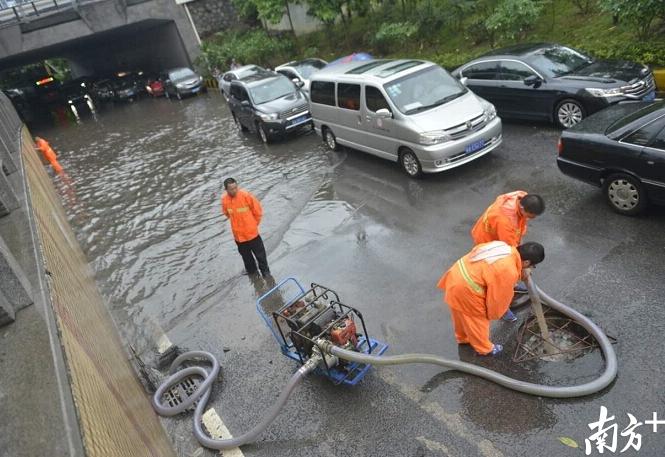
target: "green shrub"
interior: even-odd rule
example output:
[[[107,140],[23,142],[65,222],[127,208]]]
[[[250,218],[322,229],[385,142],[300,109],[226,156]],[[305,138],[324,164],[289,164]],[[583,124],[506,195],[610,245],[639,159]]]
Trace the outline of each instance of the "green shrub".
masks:
[[[485,21],[485,26],[493,35],[493,39],[499,37],[505,40],[522,39],[526,39],[526,32],[531,29],[537,20],[543,8],[543,4],[539,1],[535,0],[501,0],[490,16]]]
[[[252,32],[231,34],[226,33],[217,35],[202,44],[202,60],[211,68],[217,67],[223,70],[227,69],[232,59],[235,58],[238,63],[243,64],[251,63],[271,67],[278,65],[290,59],[295,51],[295,44],[291,36],[281,36],[275,37],[268,35],[264,30],[256,30]]]
[[[374,36],[373,43],[381,53],[386,53],[394,51],[394,47],[414,36],[418,32],[418,28],[416,25],[409,22],[402,22],[398,23],[386,23],[382,24]]]
[[[637,36],[644,39],[650,37],[654,24],[658,21],[665,22],[665,1],[661,0],[603,0],[602,4],[603,10],[612,14],[623,22],[633,26]]]
[[[626,42],[622,41],[613,43],[598,43],[594,44],[584,43],[579,43],[576,47],[583,50],[597,58],[602,59],[611,59],[628,60],[637,62],[655,67],[665,67],[665,42]]]

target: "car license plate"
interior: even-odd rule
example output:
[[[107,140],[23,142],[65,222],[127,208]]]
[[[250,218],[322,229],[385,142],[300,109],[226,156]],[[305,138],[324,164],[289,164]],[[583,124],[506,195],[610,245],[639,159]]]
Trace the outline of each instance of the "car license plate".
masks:
[[[194,88],[192,91],[192,93],[196,93],[199,92],[200,88],[201,87],[196,87],[198,88]]]
[[[465,148],[465,152],[466,154],[470,154],[478,151],[484,148],[485,144],[485,140],[480,140],[466,146]]]
[[[291,123],[292,125],[300,123],[308,119],[310,117],[307,115],[303,115],[291,120]]]
[[[654,101],[656,97],[655,96],[655,91],[651,91],[643,97],[643,100],[646,101]]]

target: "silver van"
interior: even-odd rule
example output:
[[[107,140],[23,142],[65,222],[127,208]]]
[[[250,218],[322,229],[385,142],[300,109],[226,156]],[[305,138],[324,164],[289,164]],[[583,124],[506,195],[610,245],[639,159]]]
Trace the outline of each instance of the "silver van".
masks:
[[[418,60],[373,60],[326,67],[312,76],[310,95],[311,112],[316,131],[333,151],[341,145],[364,151],[399,163],[410,177],[418,177],[423,173],[433,173],[453,168],[481,157],[500,145],[502,141],[502,125],[493,105],[474,94],[442,68],[434,63]]]

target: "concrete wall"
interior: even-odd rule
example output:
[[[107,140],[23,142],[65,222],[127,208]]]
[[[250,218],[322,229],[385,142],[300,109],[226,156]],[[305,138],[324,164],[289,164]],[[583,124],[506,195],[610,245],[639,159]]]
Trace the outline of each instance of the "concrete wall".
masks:
[[[187,6],[200,36],[204,37],[215,33],[233,28],[238,27],[240,20],[232,3],[231,0],[195,0],[187,3]]]
[[[81,44],[81,39],[94,38],[96,34],[113,31],[125,26],[147,21],[160,22],[168,21],[175,24],[175,29],[183,45],[162,49],[163,54],[173,49],[178,54],[183,46],[187,57],[185,65],[194,60],[200,53],[199,41],[188,17],[183,5],[177,5],[174,0],[153,0],[129,3],[121,0],[100,0],[98,1],[79,4],[72,21],[72,11],[56,13],[44,19],[44,27],[37,29],[33,23],[28,29],[25,25],[16,23],[0,27],[0,62],[23,56],[38,58],[65,56],[68,49],[74,49]],[[146,34],[135,38],[147,42],[155,38]],[[58,17],[62,17],[62,21],[58,22]],[[108,37],[113,42],[113,36]]]
[[[300,35],[312,32],[318,30],[323,27],[323,23],[317,19],[307,15],[308,5],[306,4],[294,4],[290,3],[289,8],[294,30],[296,35]],[[264,25],[268,30],[279,31],[290,31],[291,29],[288,17],[286,13],[278,24],[272,24],[264,21]]]
[[[18,168],[8,175],[20,201],[20,207],[0,218],[0,258],[14,257],[13,265],[24,278],[20,281],[35,304],[15,309],[15,321],[0,329],[3,356],[0,360],[0,408],[4,414],[0,426],[0,454],[15,457],[33,457],[39,455],[105,457],[175,457],[172,445],[151,406],[148,396],[138,380],[110,315],[95,285],[94,277],[70,227],[56,191],[29,133],[18,119],[8,99],[0,92],[0,117],[10,118],[11,126],[0,128],[0,137],[8,143]],[[8,271],[0,262],[0,285],[6,288]],[[56,177],[66,187],[67,174]]]

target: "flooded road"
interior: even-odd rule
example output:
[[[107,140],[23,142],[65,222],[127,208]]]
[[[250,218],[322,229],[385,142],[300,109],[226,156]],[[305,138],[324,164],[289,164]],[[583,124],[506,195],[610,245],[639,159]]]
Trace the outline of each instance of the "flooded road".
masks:
[[[579,384],[594,378],[603,367],[597,351],[570,362],[513,364],[509,356],[482,360],[455,344],[448,312],[435,285],[443,271],[471,248],[470,227],[497,194],[520,188],[543,195],[547,212],[530,224],[527,239],[544,243],[547,258],[534,275],[542,289],[587,315],[618,340],[619,378],[609,389],[591,397],[573,400],[552,400],[520,395],[472,377],[421,366],[377,369],[354,389],[341,389],[318,377],[309,378],[259,443],[243,448],[244,455],[258,456],[485,456],[575,455],[580,451],[564,446],[557,437],[571,437],[582,447],[602,404],[625,428],[629,412],[642,421],[665,404],[660,382],[665,348],[662,344],[665,264],[664,210],[656,207],[642,218],[626,218],[610,212],[597,189],[564,177],[555,166],[557,130],[547,125],[504,124],[504,145],[484,158],[457,169],[417,181],[407,178],[396,165],[355,151],[328,152],[313,134],[269,146],[236,131],[223,100],[213,95],[179,101],[147,100],[114,108],[76,125],[34,131],[50,140],[69,176],[55,180],[72,223],[124,337],[142,352],[149,352],[161,331],[182,348],[209,350],[221,359],[223,379],[211,402],[234,435],[252,427],[296,367],[280,354],[276,343],[255,312],[254,301],[269,286],[263,281],[241,276],[242,263],[218,206],[224,177],[232,176],[261,199],[265,212],[261,229],[274,277],[297,276],[305,285],[313,280],[337,290],[344,302],[363,311],[371,335],[390,344],[389,353],[428,352],[478,363],[526,380],[555,385]],[[197,446],[192,437],[189,416],[165,421],[181,456],[192,455]],[[641,455],[657,456],[665,446],[665,435],[645,432]],[[518,325],[498,322],[493,325],[493,338],[511,348]],[[519,312],[521,322],[529,310]]]
[[[154,323],[166,330],[177,319],[194,310],[219,291],[227,281],[241,272],[242,266],[226,220],[221,216],[219,203],[225,178],[234,177],[261,200],[265,208],[264,238],[269,251],[328,173],[329,158],[312,134],[266,148],[256,138],[236,132],[227,108],[219,97],[204,96],[176,102],[147,99],[134,103],[114,106],[100,113],[96,119],[84,118],[81,123],[39,132],[58,148],[60,161],[68,175],[56,183],[66,205],[67,213],[125,336],[140,350],[154,340]]]

